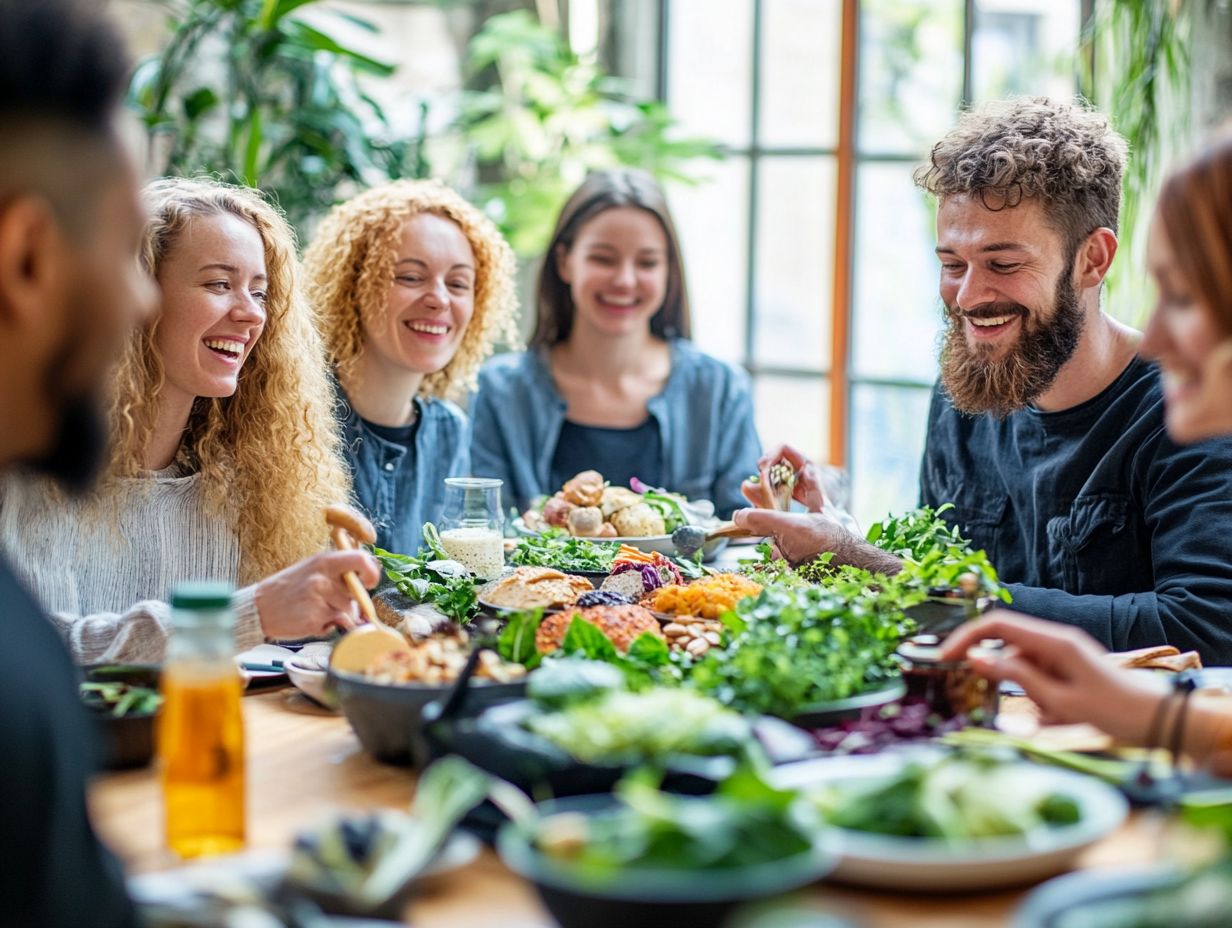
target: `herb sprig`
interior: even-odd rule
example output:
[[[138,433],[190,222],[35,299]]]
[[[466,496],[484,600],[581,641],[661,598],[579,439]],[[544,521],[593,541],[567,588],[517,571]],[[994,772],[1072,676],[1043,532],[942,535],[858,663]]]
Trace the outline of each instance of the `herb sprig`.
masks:
[[[373,551],[388,578],[400,592],[417,602],[429,602],[444,615],[459,624],[467,623],[474,617],[478,609],[475,578],[465,569],[453,569],[455,562],[448,560],[444,551],[435,546],[425,527],[425,537],[429,539],[427,551],[422,548],[418,556],[397,554],[374,546]]]
[[[948,503],[934,509],[924,507],[885,519],[872,525],[867,532],[867,540],[879,548],[904,560],[907,573],[925,588],[939,587],[955,588],[964,574],[970,574],[977,578],[979,589],[985,594],[1009,603],[1011,598],[984,551],[972,549],[970,542],[961,535],[958,527],[946,522],[940,515],[955,507]]]

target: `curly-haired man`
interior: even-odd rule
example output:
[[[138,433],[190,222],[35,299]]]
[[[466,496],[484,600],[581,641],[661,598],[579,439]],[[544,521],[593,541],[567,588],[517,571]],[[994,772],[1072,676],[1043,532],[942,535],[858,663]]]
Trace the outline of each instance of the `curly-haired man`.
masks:
[[[1100,289],[1114,257],[1126,145],[1104,116],[1081,105],[1024,98],[993,103],[965,113],[916,174],[917,183],[936,197],[940,291],[946,315],[939,382],[933,393],[921,478],[921,500],[927,505],[956,504],[946,515],[991,556],[1020,610],[1080,626],[1114,650],[1166,643],[1197,650],[1207,662],[1232,662],[1232,532],[1232,443],[1220,440],[1182,449],[1165,435],[1159,367],[1137,355],[1141,335],[1101,311]],[[746,513],[736,521],[773,534],[787,557],[798,559],[834,549],[841,560],[892,572],[899,562],[843,531],[824,513],[804,516]]]

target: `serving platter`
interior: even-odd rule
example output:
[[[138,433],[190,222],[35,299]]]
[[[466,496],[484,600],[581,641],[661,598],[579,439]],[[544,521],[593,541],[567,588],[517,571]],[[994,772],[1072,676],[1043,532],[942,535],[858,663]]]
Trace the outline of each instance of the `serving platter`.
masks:
[[[893,836],[836,828],[827,829],[822,843],[839,861],[832,878],[851,884],[885,889],[936,892],[965,891],[1034,883],[1067,869],[1082,851],[1120,826],[1129,810],[1126,800],[1115,788],[1093,778],[1063,769],[1021,762],[1041,791],[1053,791],[1074,798],[1080,810],[1080,819],[1072,825],[1040,827],[1024,835],[957,841]],[[921,754],[909,752],[889,752],[873,755],[824,757],[776,767],[770,774],[771,782],[782,788],[800,789],[892,777]]]
[[[678,553],[670,534],[651,536],[637,536],[602,538],[588,538],[587,540],[599,543],[625,544],[639,549],[647,553],[658,552],[671,557]],[[703,561],[710,561],[727,545],[727,538],[716,538],[707,543],[703,549]],[[517,535],[530,537],[541,534],[528,528],[520,516],[511,522]]]
[[[1174,865],[1156,865],[1149,867],[1129,869],[1082,870],[1052,879],[1033,890],[1015,915],[1012,924],[1013,928],[1090,928],[1094,926],[1132,926],[1138,924],[1142,913],[1143,898],[1150,893],[1176,884],[1182,875]]]

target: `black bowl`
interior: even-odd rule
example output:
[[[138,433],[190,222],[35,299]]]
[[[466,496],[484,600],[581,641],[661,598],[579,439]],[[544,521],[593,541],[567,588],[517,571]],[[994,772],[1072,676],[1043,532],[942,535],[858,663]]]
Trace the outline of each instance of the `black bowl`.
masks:
[[[378,760],[389,764],[423,766],[430,758],[422,736],[424,708],[431,703],[446,699],[453,689],[453,683],[440,685],[394,684],[376,683],[363,676],[330,669],[327,683],[338,700],[339,705],[364,749]],[[521,698],[525,692],[525,680],[508,683],[490,683],[472,680],[466,694],[462,714],[477,712],[489,706]]]
[[[817,881],[832,869],[834,861],[819,848],[754,866],[710,871],[653,869],[626,869],[606,879],[593,879],[541,854],[521,828],[510,822],[498,832],[497,850],[506,867],[534,884],[543,903],[562,928],[628,928],[632,926],[660,926],[674,928],[717,928],[742,903],[774,897]],[[544,813],[565,811],[595,814],[612,808],[616,802],[611,796],[581,796],[539,804]]]
[[[798,713],[789,719],[796,726],[810,730],[827,727],[849,719],[858,718],[865,709],[877,708],[901,699],[907,693],[907,688],[902,678],[896,678],[871,689],[847,698],[815,703],[801,708]]]
[[[477,716],[448,718],[428,726],[425,733],[433,755],[456,754],[533,795],[574,796],[610,792],[618,781],[641,762],[593,764],[580,761],[550,741],[526,729],[523,723],[529,716],[542,710],[530,700],[521,700],[487,708]],[[737,768],[737,758],[722,755],[712,756],[676,754],[663,760],[663,790],[692,795],[708,794]],[[756,720],[752,727],[774,763],[801,760],[815,748],[812,738],[781,720],[765,717]]]
[[[101,767],[108,770],[132,769],[149,765],[154,753],[154,729],[157,712],[131,713],[118,717],[113,716],[109,710],[86,704],[86,710],[94,720],[101,748]],[[160,667],[153,665],[102,664],[83,668],[83,681],[88,682],[118,682],[158,689],[160,681]]]

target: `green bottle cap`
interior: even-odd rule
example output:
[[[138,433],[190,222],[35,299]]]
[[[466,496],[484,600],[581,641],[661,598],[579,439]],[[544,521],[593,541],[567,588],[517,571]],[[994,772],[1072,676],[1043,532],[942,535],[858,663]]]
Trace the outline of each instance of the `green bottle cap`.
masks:
[[[224,582],[187,582],[178,584],[172,589],[171,604],[173,608],[189,610],[214,610],[231,608],[234,589],[232,585]]]

